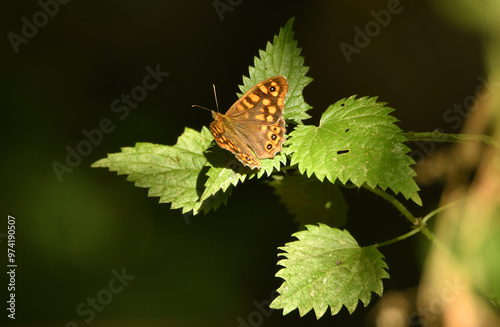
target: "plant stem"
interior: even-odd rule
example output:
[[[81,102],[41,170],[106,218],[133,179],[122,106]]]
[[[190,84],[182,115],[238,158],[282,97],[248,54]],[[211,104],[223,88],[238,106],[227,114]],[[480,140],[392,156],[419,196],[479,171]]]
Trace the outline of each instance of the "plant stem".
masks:
[[[437,242],[436,238],[428,228],[422,218],[418,218],[414,217],[404,205],[395,198],[386,192],[378,188],[372,188],[365,184],[364,183],[363,187],[382,197],[390,203],[399,211],[413,224],[416,229],[405,234],[397,237],[393,239],[383,242],[377,245],[378,247],[396,242],[407,238],[415,234],[420,231],[425,236],[433,243],[436,244]]]
[[[419,232],[419,229],[415,229],[407,233],[394,238],[383,242],[374,244],[374,246],[378,248],[379,247],[385,246],[399,241],[403,240],[412,236]]]
[[[386,200],[390,203],[408,219],[413,225],[417,226],[420,224],[419,223],[418,219],[414,217],[404,205],[392,196],[386,192],[378,188],[372,188],[365,184],[364,183],[363,187],[372,192],[380,196]]]
[[[461,201],[456,201],[436,209],[432,211],[423,218],[417,218],[412,215],[399,201],[389,194],[382,190],[377,188],[372,188],[366,185],[362,186],[385,199],[395,206],[415,227],[415,229],[409,232],[386,241],[379,243],[374,244],[375,247],[380,247],[394,243],[403,240],[412,236],[420,232],[430,240],[434,244],[443,250],[447,251],[446,247],[442,244],[428,228],[426,223],[429,219],[443,211],[453,205],[455,205]]]
[[[422,217],[422,222],[425,224],[428,220],[434,216],[450,207],[459,203],[460,202],[462,202],[462,200],[458,200],[447,204],[432,211],[423,218]]]
[[[489,145],[493,145],[499,148],[499,145],[495,139],[489,136],[485,135],[454,134],[442,133],[436,130],[437,131],[431,132],[413,133],[415,132],[402,133],[402,135],[406,137],[407,141],[421,141],[444,142],[451,142],[456,143],[468,141],[479,141]]]

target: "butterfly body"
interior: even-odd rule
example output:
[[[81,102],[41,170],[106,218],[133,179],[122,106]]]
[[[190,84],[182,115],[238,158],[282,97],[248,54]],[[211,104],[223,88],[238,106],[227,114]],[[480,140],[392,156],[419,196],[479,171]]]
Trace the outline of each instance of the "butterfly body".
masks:
[[[210,130],[215,140],[220,147],[233,153],[239,161],[252,169],[261,167],[259,159],[273,158],[276,154],[282,150],[282,144],[285,140],[284,135],[286,131],[285,122],[283,116],[284,102],[288,87],[286,78],[282,76],[277,76],[266,79],[254,86],[232,105],[225,115],[212,110],[213,121],[210,125]]]

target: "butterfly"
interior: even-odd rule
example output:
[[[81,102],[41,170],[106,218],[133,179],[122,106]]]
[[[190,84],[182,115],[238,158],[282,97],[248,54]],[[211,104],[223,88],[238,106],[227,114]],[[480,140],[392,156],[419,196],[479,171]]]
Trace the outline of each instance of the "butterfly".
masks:
[[[212,116],[214,120],[210,125],[210,130],[216,142],[220,147],[233,153],[242,164],[252,169],[261,167],[259,159],[272,158],[282,150],[282,145],[285,140],[284,135],[286,131],[285,122],[283,115],[285,97],[288,89],[287,79],[283,76],[274,76],[258,83],[248,91],[229,108],[225,115],[212,110]]]

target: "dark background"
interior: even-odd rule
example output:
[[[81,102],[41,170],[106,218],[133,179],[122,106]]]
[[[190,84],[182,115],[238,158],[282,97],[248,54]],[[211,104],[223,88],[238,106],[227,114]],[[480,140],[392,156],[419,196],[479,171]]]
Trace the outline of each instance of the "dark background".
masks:
[[[294,239],[290,236],[298,227],[267,185],[253,180],[237,187],[226,206],[206,216],[187,216],[147,196],[147,191],[106,170],[89,168],[92,163],[137,141],[173,145],[186,126],[198,130],[212,122],[209,112],[190,107],[194,104],[214,108],[212,84],[216,83],[221,111],[225,111],[236,99],[237,88],[254,57],[291,17],[295,17],[294,30],[313,81],[304,91],[305,101],[313,106],[310,123],[317,123],[326,106],[352,94],[378,96],[380,101],[388,102],[404,131],[431,131],[437,128],[454,133],[458,132],[442,117],[445,111],[474,93],[478,76],[484,75],[479,37],[448,24],[429,1],[401,1],[401,10],[348,64],[339,46],[342,41],[353,45],[356,26],[363,30],[373,18],[370,12],[386,9],[389,1],[241,1],[220,18],[211,1],[72,1],[62,6],[16,54],[6,35],[11,32],[22,36],[23,17],[31,18],[42,9],[36,1],[4,1],[1,16],[3,39],[1,46],[2,196],[1,253],[5,253],[6,215],[16,216],[17,308],[15,325],[86,326],[85,318],[76,311],[77,306],[107,287],[115,269],[136,277],[97,314],[91,324],[111,326],[238,326],[237,317],[246,318],[258,310],[253,301],[265,302],[282,281],[275,277],[278,247]],[[351,205],[347,227],[361,245],[369,245],[408,232],[408,224],[384,201],[362,191],[346,191],[346,198]],[[419,250],[421,240],[417,237],[382,250],[390,267],[391,279],[384,281],[385,290],[403,290],[416,286],[420,268]],[[257,325],[266,326],[334,326],[364,325],[368,311],[360,305],[352,316],[344,308],[338,316],[325,315],[318,323],[312,313],[299,320],[297,310],[284,317],[278,310]],[[54,161],[64,164],[68,145],[74,149],[85,137],[81,131],[95,129],[103,118],[110,118],[115,127],[83,160],[59,181],[52,167]],[[122,120],[111,109],[111,103],[142,83],[146,66],[158,66],[170,75]],[[426,208],[412,208],[417,213],[428,212],[437,201],[438,188],[424,188],[422,195]],[[2,303],[7,300],[6,280],[2,280]],[[0,259],[2,268],[7,255],[1,254]],[[7,321],[3,306],[1,321]]]

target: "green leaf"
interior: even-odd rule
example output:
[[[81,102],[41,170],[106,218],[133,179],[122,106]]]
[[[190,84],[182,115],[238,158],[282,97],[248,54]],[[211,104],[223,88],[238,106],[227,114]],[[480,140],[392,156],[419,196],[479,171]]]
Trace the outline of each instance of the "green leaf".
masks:
[[[200,133],[187,127],[175,146],[169,146],[146,143],[137,143],[135,147],[129,147],[123,148],[121,153],[108,154],[107,158],[95,162],[91,167],[106,167],[113,171],[117,171],[119,175],[128,175],[127,180],[134,182],[135,186],[149,188],[148,197],[160,197],[160,203],[171,203],[171,209],[182,208],[182,214],[191,211],[196,215],[202,208],[206,214],[212,208],[216,209],[221,203],[226,203],[230,190],[226,189],[210,199],[200,200],[203,189],[203,182],[205,178],[207,159],[204,155],[204,151],[212,141],[212,136],[206,127]]]
[[[293,38],[294,33],[292,29],[293,23],[293,18],[286,23],[285,27],[280,29],[279,35],[274,37],[273,43],[268,43],[265,51],[259,50],[259,57],[254,58],[254,67],[249,67],[249,77],[242,76],[244,85],[240,85],[240,90],[244,93],[263,80],[267,78],[279,75],[287,77],[289,88],[285,101],[284,118],[297,123],[301,123],[301,119],[306,119],[310,117],[306,112],[311,107],[305,103],[302,94],[303,88],[313,80],[305,75],[309,68],[304,66],[304,58],[300,56],[301,49],[297,47],[297,42]],[[245,180],[245,176],[260,178],[265,175],[270,176],[275,170],[279,170],[282,164],[286,164],[285,148],[281,153],[270,159],[261,159],[261,169],[258,171],[247,169],[231,155],[232,159],[222,158],[214,159],[210,168],[207,173],[208,179],[205,185],[206,187],[201,200],[203,200],[215,194],[220,190],[225,191],[230,185],[234,186]]]
[[[215,194],[220,190],[224,191],[230,186],[236,186],[239,182],[243,182],[247,177],[250,179],[256,176],[259,178],[267,173],[268,177],[272,171],[279,169],[280,165],[286,163],[286,156],[283,152],[276,155],[273,159],[261,161],[261,169],[257,171],[244,166],[228,151],[222,149],[217,146],[214,146],[208,150],[207,157],[209,158],[210,168],[207,173],[208,178],[205,184],[205,189],[201,199],[203,201],[207,198]]]
[[[149,188],[149,196],[160,196],[160,202],[172,202],[172,209],[181,208],[183,213],[193,210],[194,215],[202,209],[206,212],[226,202],[232,188],[247,178],[268,176],[286,162],[285,150],[271,159],[261,160],[261,169],[255,172],[243,167],[232,154],[213,145],[213,138],[205,127],[200,133],[187,129],[174,147],[144,143],[138,143],[135,148],[123,148],[122,153],[110,154],[107,159],[103,159],[95,163],[92,167],[107,167],[121,174],[128,174],[128,181],[134,181],[137,186]],[[259,51],[260,58],[255,58],[255,67],[249,67],[250,78],[244,77],[244,85],[239,88],[244,92],[266,78],[282,74],[288,78],[289,89],[285,102],[285,119],[298,122],[309,116],[304,112],[311,108],[303,100],[302,89],[312,80],[304,75],[309,68],[303,66],[304,58],[300,56],[300,50],[293,38],[293,19],[290,19],[284,28],[280,29],[279,36],[275,36],[273,43],[268,43],[265,51]],[[212,146],[207,152],[203,151]]]
[[[356,308],[360,299],[366,307],[370,301],[372,291],[380,296],[383,292],[382,278],[389,278],[383,255],[373,246],[365,247],[360,247],[354,238],[345,229],[344,231],[319,224],[319,226],[307,225],[305,230],[294,234],[299,240],[287,244],[280,249],[286,252],[279,255],[287,257],[277,263],[284,267],[275,275],[285,280],[278,290],[280,294],[269,306],[275,309],[283,309],[283,315],[287,314],[295,309],[299,309],[299,315],[303,316],[313,309],[317,319],[323,316],[329,306],[333,315],[337,314],[344,305],[351,314]]]
[[[401,133],[400,128],[394,124],[398,120],[389,114],[394,109],[385,107],[385,103],[377,103],[375,98],[364,97],[357,99],[353,96],[333,104],[323,113],[319,126],[303,125],[299,126],[290,134],[289,145],[292,156],[291,165],[298,164],[301,173],[307,172],[308,177],[314,174],[321,182],[325,177],[333,184],[337,179],[344,184],[350,180],[356,187],[361,187],[364,183],[373,188],[377,186],[384,190],[391,188],[396,194],[400,192],[408,199],[412,199],[416,203],[421,205],[421,200],[418,194],[419,189],[414,180],[415,173],[410,167],[415,161],[405,154],[410,150],[402,143],[407,140]]]
[[[294,18],[291,18],[284,27],[280,29],[279,35],[274,37],[273,43],[268,42],[265,51],[259,50],[259,57],[254,57],[254,67],[249,66],[249,77],[242,76],[244,85],[240,85],[240,90],[244,93],[258,83],[267,78],[278,75],[285,76],[288,81],[289,87],[285,102],[284,118],[288,121],[292,121],[297,124],[301,124],[303,120],[311,117],[305,112],[312,107],[305,103],[302,94],[303,89],[312,81],[312,78],[305,76],[310,67],[304,66],[304,57],[300,56],[301,49],[297,47],[297,41],[293,40],[294,33],[292,29]]]
[[[313,177],[297,176],[286,175],[284,176],[273,176],[273,180],[269,183],[275,190],[275,194],[280,197],[280,202],[284,203],[290,213],[295,216],[295,221],[300,223],[301,226],[320,222],[332,226],[339,227],[345,224],[347,212],[347,205],[339,189],[336,185],[329,183],[323,183]]]
[[[238,184],[238,182],[243,182],[248,176],[252,177],[255,175],[250,168],[243,166],[232,153],[220,148],[216,145],[214,145],[208,149],[206,155],[209,162],[209,168],[206,174],[207,179],[204,185],[205,188],[201,197],[201,201],[202,201],[216,194],[220,191],[224,192],[229,188]]]

